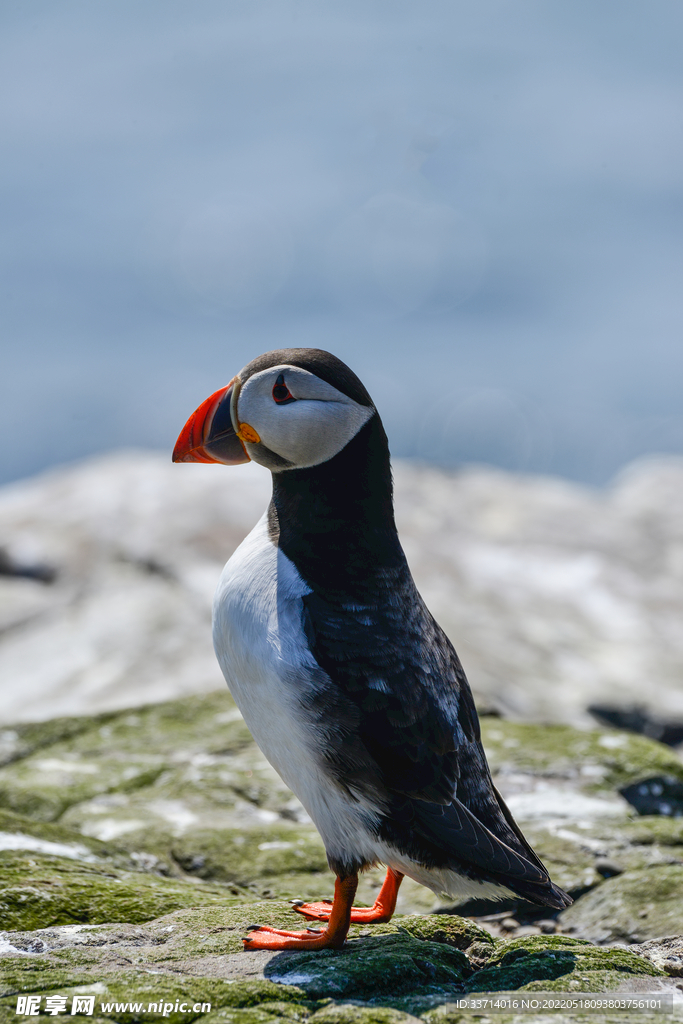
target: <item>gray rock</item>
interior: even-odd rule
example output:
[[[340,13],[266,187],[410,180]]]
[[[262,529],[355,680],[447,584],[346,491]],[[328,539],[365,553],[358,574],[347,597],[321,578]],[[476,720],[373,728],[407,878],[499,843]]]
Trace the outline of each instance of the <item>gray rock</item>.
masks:
[[[635,944],[630,947],[631,951],[645,957],[671,977],[683,977],[683,933],[675,936],[669,936],[652,940],[641,944]]]

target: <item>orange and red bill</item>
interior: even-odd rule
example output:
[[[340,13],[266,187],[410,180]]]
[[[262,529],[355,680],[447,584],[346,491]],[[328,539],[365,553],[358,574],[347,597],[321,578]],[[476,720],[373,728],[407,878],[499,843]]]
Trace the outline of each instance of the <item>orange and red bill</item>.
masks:
[[[173,462],[184,462],[222,463],[228,465],[235,465],[251,461],[243,443],[238,436],[234,426],[231,406],[235,387],[239,388],[238,378],[234,378],[229,384],[215,392],[201,404],[189,418],[180,433],[173,452]]]

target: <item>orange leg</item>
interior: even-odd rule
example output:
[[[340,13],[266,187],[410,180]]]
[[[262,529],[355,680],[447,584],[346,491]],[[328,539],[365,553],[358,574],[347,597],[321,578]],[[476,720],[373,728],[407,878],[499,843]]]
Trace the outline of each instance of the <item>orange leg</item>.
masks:
[[[256,927],[250,936],[243,939],[245,949],[295,950],[304,951],[326,948],[341,948],[344,944],[350,925],[351,910],[358,882],[357,873],[342,879],[337,877],[335,884],[335,893],[333,903],[328,911],[329,922],[324,931],[309,929],[305,932],[297,932],[278,930],[268,926]]]
[[[384,882],[372,908],[352,908],[350,916],[350,923],[384,923],[390,920],[395,911],[399,887],[404,876],[399,872],[389,868]],[[319,920],[329,920],[334,906],[327,900],[317,903],[306,903],[299,901],[293,902],[294,909],[308,919]]]

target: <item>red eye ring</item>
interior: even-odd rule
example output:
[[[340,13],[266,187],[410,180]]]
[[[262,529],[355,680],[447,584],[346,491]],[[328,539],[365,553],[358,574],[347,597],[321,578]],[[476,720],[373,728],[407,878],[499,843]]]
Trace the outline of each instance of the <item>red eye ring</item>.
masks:
[[[291,394],[284,381],[284,374],[282,373],[278,375],[278,376],[272,390],[272,396],[276,404],[282,405],[287,404],[296,400]]]

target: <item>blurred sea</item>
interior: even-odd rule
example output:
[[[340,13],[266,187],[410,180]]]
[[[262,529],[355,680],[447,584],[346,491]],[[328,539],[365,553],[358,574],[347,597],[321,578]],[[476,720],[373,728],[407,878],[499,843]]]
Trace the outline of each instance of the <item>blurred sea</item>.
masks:
[[[683,165],[681,40],[683,9],[678,1],[578,0],[571,4],[500,0],[372,0],[230,0],[116,2],[30,0],[0,9],[0,314],[4,349],[0,399],[0,481],[124,444],[169,450],[188,412],[262,350],[291,345],[327,347],[349,363],[368,386],[386,422],[394,454],[452,467],[472,461],[602,484],[627,461],[650,452],[682,452],[683,426],[678,383],[683,376],[681,258]]]

